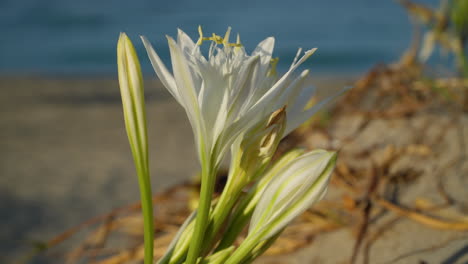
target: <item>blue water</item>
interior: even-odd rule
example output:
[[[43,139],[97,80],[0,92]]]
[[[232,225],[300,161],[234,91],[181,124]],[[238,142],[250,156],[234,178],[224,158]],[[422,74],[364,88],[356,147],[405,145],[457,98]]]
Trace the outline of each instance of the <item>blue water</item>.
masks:
[[[395,61],[408,46],[411,38],[411,26],[405,11],[393,0],[301,0],[297,1],[263,0],[210,1],[206,0],[144,0],[140,1],[118,0],[0,0],[0,74],[32,73],[45,74],[116,74],[115,49],[119,32],[124,31],[132,38],[137,47],[145,72],[151,72],[151,67],[137,35],[147,35],[163,59],[168,63],[169,57],[165,34],[175,36],[178,26],[194,38],[198,37],[197,26],[202,24],[205,34],[213,32],[223,35],[228,26],[232,26],[234,33],[240,32],[243,45],[251,52],[256,44],[267,36],[276,36],[275,56],[280,56],[280,70],[288,67],[298,47],[310,48],[319,47],[318,52],[308,61],[306,66],[317,72],[340,73],[355,73],[364,71],[376,63]],[[435,6],[438,0],[419,0]]]

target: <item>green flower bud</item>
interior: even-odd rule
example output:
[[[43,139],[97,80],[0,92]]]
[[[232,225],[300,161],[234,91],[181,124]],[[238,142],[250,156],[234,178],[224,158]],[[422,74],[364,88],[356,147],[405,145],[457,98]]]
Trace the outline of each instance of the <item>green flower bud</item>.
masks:
[[[263,191],[259,201],[254,211],[251,221],[248,235],[236,251],[227,259],[226,264],[242,263],[246,258],[250,258],[252,250],[262,245],[264,241],[268,241],[281,233],[281,232],[293,219],[302,213],[314,203],[320,200],[326,192],[330,176],[336,163],[336,153],[322,150],[316,150],[300,156],[287,164],[283,169],[279,171],[267,185]]]

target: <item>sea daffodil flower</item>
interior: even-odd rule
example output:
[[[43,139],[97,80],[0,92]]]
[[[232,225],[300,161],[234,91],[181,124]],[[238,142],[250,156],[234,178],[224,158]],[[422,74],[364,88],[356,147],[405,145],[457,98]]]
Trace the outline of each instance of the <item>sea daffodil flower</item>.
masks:
[[[230,27],[223,38],[214,34],[210,37],[205,37],[199,27],[200,36],[196,44],[183,30],[178,30],[177,40],[167,37],[170,50],[173,74],[168,70],[145,36],[142,39],[154,69],[161,82],[185,110],[193,130],[202,172],[199,206],[193,235],[186,261],[189,264],[195,263],[200,253],[211,207],[211,202],[217,168],[225,153],[236,139],[240,137],[275,111],[287,105],[285,135],[305,121],[321,107],[326,101],[307,109],[305,107],[314,90],[304,88],[304,81],[310,71],[305,70],[296,78],[292,77],[294,71],[314,53],[316,49],[307,50],[301,57],[302,49],[299,50],[289,70],[280,78],[276,80],[274,65],[276,60],[271,60],[275,40],[271,36],[260,42],[250,56],[242,46],[238,37],[236,43],[229,43]],[[212,41],[207,57],[202,55],[200,47],[207,40]]]
[[[144,36],[142,39],[156,74],[167,89],[184,108],[194,131],[198,153],[200,159],[212,159],[216,164],[220,161],[223,155],[237,136],[246,131],[257,122],[285,105],[288,104],[286,134],[309,118],[320,106],[309,109],[303,109],[313,93],[313,89],[304,89],[303,82],[310,71],[305,70],[297,78],[292,79],[293,72],[314,53],[316,49],[307,50],[301,58],[301,48],[289,69],[280,79],[272,78],[274,70],[271,66],[273,49],[275,41],[272,36],[259,43],[250,56],[239,42],[235,43],[229,43],[230,27],[224,38],[216,35],[204,38],[200,28],[200,38],[196,44],[183,30],[178,30],[177,40],[167,36],[171,57],[173,74],[170,73],[148,40]],[[199,44],[206,40],[212,40],[207,58],[202,55]]]

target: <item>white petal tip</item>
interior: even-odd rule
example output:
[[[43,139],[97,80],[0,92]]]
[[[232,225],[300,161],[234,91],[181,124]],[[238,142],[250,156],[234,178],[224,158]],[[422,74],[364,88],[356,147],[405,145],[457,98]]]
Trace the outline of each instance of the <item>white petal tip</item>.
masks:
[[[302,78],[307,77],[305,76],[309,75],[310,71],[311,70],[307,69],[303,71],[302,72],[300,76]]]
[[[308,56],[309,56],[313,54],[314,53],[316,53],[314,52],[318,49],[317,48],[313,48],[313,49],[308,50],[304,53]]]

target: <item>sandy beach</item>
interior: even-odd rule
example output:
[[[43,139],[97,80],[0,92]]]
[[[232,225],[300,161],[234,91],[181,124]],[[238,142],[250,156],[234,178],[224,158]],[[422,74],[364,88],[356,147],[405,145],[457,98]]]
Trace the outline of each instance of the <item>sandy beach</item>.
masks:
[[[117,81],[111,78],[85,77],[52,78],[19,76],[15,77],[0,77],[0,87],[3,93],[0,99],[0,154],[0,263],[10,263],[30,251],[35,243],[48,240],[67,229],[98,215],[105,214],[116,208],[137,202],[139,198],[137,181],[126,136]],[[423,205],[444,204],[441,187],[454,204],[441,210],[429,211],[447,220],[442,228],[398,214],[389,209],[378,218],[379,204],[373,199],[375,217],[369,230],[371,236],[381,232],[379,239],[356,257],[357,263],[468,263],[468,236],[463,218],[467,211],[466,146],[468,117],[463,111],[451,109],[451,103],[438,101],[436,94],[426,93],[425,103],[410,109],[411,101],[403,101],[391,88],[410,83],[397,73],[393,74],[384,72],[368,90],[359,91],[358,85],[351,91],[357,95],[356,104],[351,101],[339,102],[339,109],[324,128],[312,128],[300,143],[309,148],[340,149],[336,178],[347,170],[357,175],[360,188],[366,189],[374,166],[385,167],[381,180],[399,189],[395,201],[404,209]],[[158,193],[172,186],[189,180],[198,172],[198,162],[195,154],[191,129],[183,110],[157,80],[146,80],[146,91],[150,153],[150,167],[154,192]],[[360,205],[354,203],[354,209],[341,216],[344,227],[315,237],[291,254],[261,257],[256,263],[266,264],[277,263],[349,263],[361,224]],[[319,97],[345,86],[353,84],[353,76],[323,76],[309,81],[318,88]],[[344,205],[351,194],[334,182],[323,202]],[[358,191],[352,201],[356,203],[365,199],[364,192]],[[35,264],[56,263],[50,259],[36,258]],[[384,104],[378,105],[374,92],[385,99]],[[302,233],[314,232],[311,223]],[[292,239],[297,242],[303,239],[297,233]],[[457,222],[462,227],[452,228],[451,224]]]
[[[117,80],[109,78],[53,78],[21,77],[1,77],[0,118],[0,227],[0,262],[5,263],[25,253],[35,241],[43,241],[64,230],[94,216],[108,212],[114,208],[138,201],[139,197],[137,181],[125,132]],[[195,154],[191,129],[183,110],[171,97],[169,93],[155,80],[147,80],[146,89],[152,182],[154,193],[191,178],[198,171],[198,162]],[[337,89],[350,84],[351,77],[343,76],[339,77],[329,76],[310,80],[319,88],[319,94],[327,93],[328,89]]]

